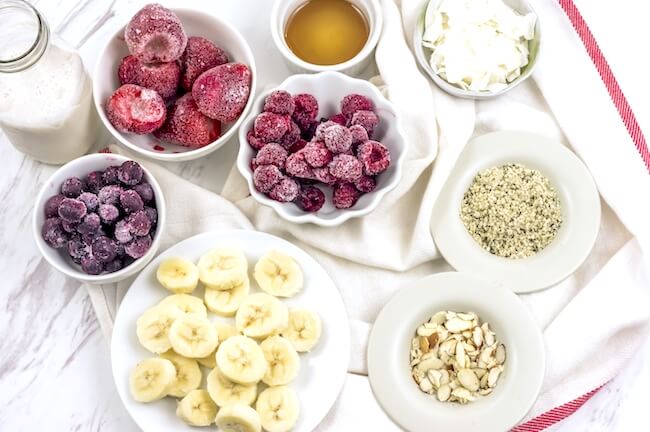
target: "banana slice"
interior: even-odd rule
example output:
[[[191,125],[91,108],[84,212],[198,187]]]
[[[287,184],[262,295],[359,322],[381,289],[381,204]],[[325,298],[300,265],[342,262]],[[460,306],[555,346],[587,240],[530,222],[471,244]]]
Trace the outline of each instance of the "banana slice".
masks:
[[[156,277],[160,284],[165,288],[175,293],[179,294],[183,293],[188,294],[194,291],[198,284],[199,278],[199,273],[198,269],[194,263],[184,258],[169,258],[162,261],[157,270]]]
[[[176,371],[172,362],[168,360],[160,358],[149,358],[138,363],[135,367],[130,376],[130,390],[134,399],[139,402],[152,402],[166,397],[170,388],[174,383],[176,378]]]
[[[267,363],[260,347],[254,340],[244,336],[234,336],[221,343],[217,351],[216,356],[217,368],[229,379],[240,384],[249,385],[257,383],[264,377],[267,367]]]
[[[261,421],[258,412],[249,406],[244,404],[226,405],[220,409],[216,417],[215,422],[219,429],[225,432],[261,432]]]
[[[219,341],[222,342],[233,336],[240,335],[240,332],[233,326],[224,322],[220,321],[215,321],[215,325],[217,329],[219,337]]]
[[[190,391],[184,398],[178,402],[176,413],[183,421],[192,426],[208,426],[214,422],[218,409],[216,405],[212,400],[206,390],[200,389]]]
[[[191,358],[200,358],[205,357],[212,353],[218,345],[218,336],[216,327],[208,320],[195,315],[184,315],[175,320],[169,331],[169,338],[171,345],[175,352],[183,356]]]
[[[297,308],[289,310],[289,321],[288,326],[281,334],[290,341],[298,352],[309,352],[316,344],[320,338],[322,330],[321,319],[316,313],[307,309]]]
[[[242,302],[249,293],[250,289],[250,283],[247,275],[242,282],[227,290],[220,290],[207,288],[205,289],[204,300],[208,309],[216,314],[224,316],[234,316],[237,310],[240,306]]]
[[[295,424],[299,416],[300,409],[298,399],[294,390],[286,386],[281,386],[277,387],[270,387],[260,393],[256,405],[256,409],[260,417],[263,428],[268,432],[286,432],[291,430]]]
[[[248,274],[248,264],[246,258],[241,250],[231,247],[219,247],[207,253],[201,257],[198,263],[199,277],[204,284],[213,289],[229,289],[241,283]]]
[[[291,297],[298,293],[303,287],[303,274],[300,267],[293,258],[279,251],[270,251],[256,263],[254,273],[254,277],[261,289],[269,294],[280,297]]]
[[[291,343],[286,339],[280,336],[271,336],[263,341],[260,345],[268,364],[267,370],[263,378],[263,382],[270,386],[274,386],[285,385],[291,382],[298,374],[300,366],[300,360],[298,354]]]
[[[258,338],[263,338],[275,333],[278,333],[286,328],[288,324],[288,309],[280,300],[266,293],[257,293],[248,296],[242,303],[236,314],[236,328],[246,336]]]
[[[197,389],[201,385],[202,374],[200,369],[196,360],[185,358],[170,350],[167,352],[160,355],[161,358],[166,359],[172,362],[176,370],[176,377],[175,381],[168,391],[168,396],[183,397],[187,395],[193,390]]]
[[[212,369],[217,366],[216,365],[216,349],[215,352],[213,352],[207,356],[200,358],[196,358],[196,361],[201,365],[210,369]]]
[[[205,306],[200,298],[191,295],[183,294],[176,294],[165,297],[159,304],[169,306],[176,308],[180,315],[196,315],[200,317],[207,318],[207,311]]]
[[[257,384],[247,385],[238,384],[230,380],[226,377],[216,368],[207,375],[207,389],[212,399],[218,406],[222,407],[238,403],[250,405],[254,402],[257,396]]]
[[[171,348],[171,343],[169,339],[169,331],[174,321],[181,315],[175,308],[163,305],[159,305],[148,309],[139,317],[136,323],[136,334],[142,346],[153,353],[160,354],[167,351]]]

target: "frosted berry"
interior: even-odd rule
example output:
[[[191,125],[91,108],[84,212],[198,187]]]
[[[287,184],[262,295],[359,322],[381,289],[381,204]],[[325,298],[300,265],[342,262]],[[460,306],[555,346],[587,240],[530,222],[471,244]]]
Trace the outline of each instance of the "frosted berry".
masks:
[[[102,176],[103,184],[105,185],[118,184],[119,182],[118,174],[119,170],[119,166],[109,166],[103,171]]]
[[[344,97],[341,102],[341,113],[349,119],[355,112],[360,111],[374,111],[374,105],[372,101],[368,98],[364,96],[356,94],[351,94]]]
[[[152,243],[152,239],[151,236],[147,235],[148,236],[138,237],[133,240],[125,246],[125,251],[127,255],[135,259],[140,258],[145,255],[150,248]]]
[[[148,183],[140,183],[132,189],[137,192],[140,197],[145,204],[151,203],[154,199],[154,192],[152,186]]]
[[[355,187],[361,192],[366,193],[372,192],[376,187],[376,180],[372,177],[366,175],[362,175],[361,177],[354,182]]]
[[[81,221],[86,214],[87,210],[85,204],[81,201],[76,199],[70,198],[66,198],[61,201],[58,210],[58,215],[64,220],[68,222],[76,223]]]
[[[249,144],[253,149],[260,150],[266,143],[265,141],[255,136],[255,134],[253,129],[252,129],[247,132],[247,140]]]
[[[257,190],[264,193],[268,193],[275,185],[281,181],[284,176],[281,172],[276,166],[272,165],[266,165],[257,167],[253,174],[253,179],[255,187]]]
[[[344,153],[349,151],[352,145],[353,140],[352,135],[349,130],[345,127],[337,124],[329,127],[324,130],[322,134],[324,143],[327,148],[334,153]]]
[[[123,189],[117,185],[109,185],[103,187],[99,190],[98,197],[100,204],[118,204],[120,195]]]
[[[291,94],[283,90],[276,90],[269,94],[265,99],[263,111],[269,112],[281,115],[287,115],[291,116],[294,112],[296,105],[294,100]]]
[[[186,94],[180,98],[173,104],[169,108],[166,120],[162,127],[154,132],[154,136],[162,141],[171,143],[191,148],[198,148],[203,147],[215,141],[221,134],[221,125],[219,121],[210,118],[201,113],[191,94]]]
[[[301,150],[306,146],[308,142],[301,138],[300,137],[288,150],[290,154],[295,153]]]
[[[320,123],[318,121],[314,121],[307,126],[307,128],[303,129],[301,127],[301,136],[304,140],[309,141],[311,141],[314,137],[317,128]]]
[[[192,36],[188,38],[188,40],[186,48],[181,58],[181,62],[183,70],[181,81],[181,87],[190,92],[194,81],[204,72],[212,68],[229,62],[229,58],[225,51],[204,37]]]
[[[391,159],[389,150],[382,144],[376,141],[367,141],[359,146],[357,152],[358,157],[363,165],[365,174],[373,176],[379,174],[387,169],[390,165]]]
[[[175,61],[170,62],[145,64],[136,57],[131,55],[122,59],[118,69],[118,77],[121,85],[128,84],[133,84],[156,91],[163,99],[169,99],[176,95],[181,73],[180,65]]]
[[[130,223],[124,219],[117,222],[115,226],[114,235],[115,240],[119,243],[124,244],[130,242],[133,238],[133,236]]]
[[[89,192],[83,192],[76,198],[85,203],[88,212],[96,211],[99,205],[99,200],[97,195],[93,193]]]
[[[341,113],[340,113],[330,117],[329,121],[331,121],[343,126],[346,126],[347,124],[347,118]]]
[[[320,189],[313,187],[307,187],[302,189],[297,198],[296,202],[299,207],[303,210],[309,212],[316,212],[320,210],[323,206],[325,202],[325,195]]]
[[[301,139],[301,132],[297,124],[289,118],[287,119],[288,125],[288,129],[284,136],[280,139],[279,144],[283,146],[284,148],[289,149],[298,141]]]
[[[81,237],[73,237],[68,241],[67,246],[67,250],[68,254],[72,259],[75,263],[80,264],[82,260],[87,258],[92,257],[92,249],[88,244],[83,241]]]
[[[103,178],[103,173],[100,171],[93,171],[87,175],[85,180],[86,188],[88,191],[96,194],[105,184]]]
[[[313,141],[305,145],[303,151],[306,162],[310,165],[315,168],[323,167],[332,161],[333,155],[331,151],[322,143],[317,141]]]
[[[348,128],[352,136],[353,145],[360,144],[365,142],[369,140],[368,133],[364,127],[360,125],[353,125]]]
[[[125,190],[121,192],[119,199],[120,204],[125,213],[130,214],[144,209],[144,204],[142,199],[136,191],[132,190]]]
[[[338,179],[332,175],[328,167],[324,167],[320,168],[313,168],[313,177],[317,180],[327,185],[333,185],[337,183]]]
[[[281,169],[284,169],[288,153],[286,149],[280,145],[275,143],[269,143],[262,148],[258,153],[255,159],[256,166],[265,165],[274,165]]]
[[[152,225],[156,225],[157,223],[158,218],[158,214],[156,209],[151,207],[145,207],[144,211],[147,215],[152,223]]]
[[[101,224],[100,217],[95,213],[89,213],[84,217],[83,221],[78,224],[76,228],[77,232],[83,235],[91,234],[96,233],[99,229]]]
[[[115,241],[105,236],[99,236],[94,239],[91,246],[92,248],[93,257],[99,261],[103,263],[109,262],[113,260],[117,255],[117,246]]]
[[[106,113],[109,121],[120,132],[139,134],[148,134],[161,127],[165,120],[166,116],[166,107],[163,98],[156,92],[152,90],[132,84],[126,84],[117,89],[108,100],[106,104]]]
[[[126,27],[124,36],[129,51],[144,63],[169,62],[179,59],[186,48],[187,38],[181,22],[177,16],[170,10],[157,3],[147,5],[134,15]]]
[[[117,207],[111,204],[101,204],[98,209],[98,214],[102,223],[106,224],[111,225],[116,222],[120,215],[119,211]]]
[[[243,111],[248,101],[250,95],[252,78],[251,71],[246,65],[239,63],[228,63],[210,69],[199,76],[192,86],[192,95],[202,113],[211,118],[225,123],[235,121]]]
[[[101,262],[92,256],[81,259],[81,267],[83,272],[90,275],[97,275],[101,274],[103,270],[103,266]]]
[[[53,217],[45,220],[41,230],[41,234],[44,241],[50,246],[54,248],[62,248],[66,246],[69,236],[64,230],[62,226],[62,222],[60,218]]]
[[[112,261],[104,264],[104,271],[108,273],[112,273],[116,272],[120,270],[124,267],[123,261],[119,258],[117,258]]]
[[[63,230],[68,233],[71,234],[75,233],[77,231],[77,227],[79,224],[79,222],[69,222],[63,219],[62,219],[61,223],[62,223]]]
[[[141,182],[144,173],[142,168],[137,162],[133,161],[126,161],[118,168],[118,177],[121,183],[126,185],[133,186]]]
[[[296,199],[298,195],[299,191],[299,187],[297,182],[290,178],[285,177],[278,183],[273,187],[269,193],[269,197],[274,200],[280,202],[290,202]]]
[[[254,130],[255,136],[266,142],[277,142],[287,133],[289,125],[286,117],[276,114],[267,112],[263,112],[257,116],[254,122]]]
[[[338,123],[328,120],[319,124],[316,128],[314,134],[314,138],[319,141],[324,141],[324,132],[331,127],[336,126],[341,126]]]
[[[334,187],[333,198],[333,202],[336,208],[341,209],[346,209],[350,208],[355,205],[359,198],[361,194],[353,185],[349,183],[345,183]]]
[[[375,128],[379,123],[379,119],[375,113],[371,111],[358,111],[353,114],[349,124],[350,126],[359,125],[363,127],[367,132],[370,138],[372,136]]]
[[[302,178],[313,178],[313,168],[306,162],[304,153],[302,150],[298,152],[290,155],[287,159],[285,168],[287,173],[292,176]]]
[[[145,212],[141,210],[134,213],[129,216],[127,220],[133,234],[140,237],[149,234],[152,226],[151,220],[150,220]]]
[[[63,183],[61,187],[61,192],[65,197],[72,198],[76,198],[82,193],[83,189],[83,183],[79,178],[75,177],[67,178]]]
[[[59,195],[55,195],[51,197],[45,202],[44,209],[45,218],[58,217],[58,208],[61,203],[65,197],[60,194]]]
[[[319,108],[318,103],[314,96],[307,94],[298,94],[293,97],[295,108],[292,117],[303,132],[307,130],[317,119]]]
[[[329,169],[331,174],[338,179],[345,182],[353,182],[360,178],[363,172],[363,167],[360,161],[353,156],[340,154],[334,157],[332,161],[329,165]]]

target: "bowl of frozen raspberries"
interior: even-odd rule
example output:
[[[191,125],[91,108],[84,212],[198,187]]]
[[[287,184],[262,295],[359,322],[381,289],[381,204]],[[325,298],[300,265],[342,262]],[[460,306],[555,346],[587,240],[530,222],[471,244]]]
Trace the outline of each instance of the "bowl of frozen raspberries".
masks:
[[[33,219],[34,236],[38,247],[45,259],[54,267],[66,275],[81,281],[96,284],[117,282],[126,278],[142,269],[154,256],[158,248],[165,221],[165,201],[160,186],[150,172],[138,163],[120,155],[105,153],[99,153],[81,157],[68,163],[55,172],[42,188],[36,200]]]
[[[117,140],[130,149],[151,158],[167,161],[184,161],[199,158],[219,148],[233,136],[253,103],[256,80],[255,64],[252,52],[242,35],[227,22],[208,13],[190,9],[168,9],[156,3],[146,5],[135,14],[125,26],[119,28],[107,41],[99,55],[94,74],[94,101],[102,122]]]
[[[251,194],[258,202],[271,207],[284,219],[297,223],[312,223],[323,226],[336,226],[351,218],[367,215],[376,208],[387,193],[397,185],[401,177],[401,166],[406,153],[406,143],[399,114],[392,104],[369,82],[349,77],[337,72],[324,72],[314,75],[293,75],[278,87],[260,96],[255,103],[251,113],[242,124],[239,131],[240,147],[237,164],[239,170],[248,182]]]

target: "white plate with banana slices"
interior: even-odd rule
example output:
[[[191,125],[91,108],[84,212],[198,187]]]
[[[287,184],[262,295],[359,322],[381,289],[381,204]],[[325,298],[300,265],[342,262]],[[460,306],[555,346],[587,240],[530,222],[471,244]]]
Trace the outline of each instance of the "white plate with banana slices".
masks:
[[[279,430],[311,431],[321,422],[336,400],[343,386],[349,361],[350,337],[348,318],[340,295],[334,283],[321,266],[303,250],[282,239],[255,231],[228,230],[202,234],[183,241],[163,252],[146,267],[133,282],[118,311],[113,332],[111,349],[113,374],[120,397],[135,422],[145,431],[196,432],[196,426],[208,426],[213,430],[223,424],[245,432]]]

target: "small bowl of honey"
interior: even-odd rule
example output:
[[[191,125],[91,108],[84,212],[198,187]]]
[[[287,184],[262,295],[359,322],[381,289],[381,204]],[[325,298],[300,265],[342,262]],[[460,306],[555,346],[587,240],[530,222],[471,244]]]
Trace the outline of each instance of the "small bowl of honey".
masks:
[[[357,75],[370,64],[381,33],[383,22],[381,7],[378,0],[276,0],[271,15],[271,32],[274,43],[284,57],[290,69],[297,73],[313,73],[327,71],[336,71],[351,75]]]

